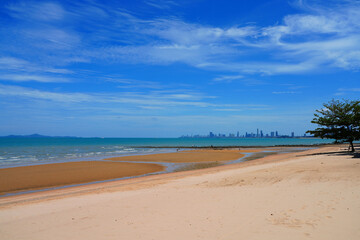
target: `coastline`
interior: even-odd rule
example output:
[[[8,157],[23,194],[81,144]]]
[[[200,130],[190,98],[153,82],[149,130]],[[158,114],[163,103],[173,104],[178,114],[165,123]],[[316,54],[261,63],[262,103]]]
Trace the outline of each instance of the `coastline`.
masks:
[[[342,145],[340,144],[335,144],[332,142],[330,143],[309,144],[285,144],[279,145],[281,144],[267,145],[249,145],[251,146],[245,145],[222,145],[216,146],[218,145],[210,146],[195,146],[197,145],[191,146],[184,145],[170,146],[153,146],[149,145],[139,146],[133,146],[133,148],[150,148],[159,149],[164,148],[164,149],[168,148],[189,149],[226,149],[239,148],[243,149],[262,148],[283,147],[322,147],[336,145]]]
[[[184,151],[172,153],[166,153],[142,155],[125,156],[109,158],[97,161],[90,161],[54,163],[16,167],[4,168],[0,168],[0,196],[3,197],[9,195],[27,193],[27,192],[45,189],[52,190],[50,188],[71,186],[81,184],[90,184],[93,182],[108,181],[133,177],[143,176],[156,173],[164,173],[169,168],[168,164],[173,164],[207,162],[220,162],[233,161],[246,156],[238,150],[228,150],[198,150]]]
[[[164,171],[165,167],[161,165],[148,163],[109,162],[105,162],[95,161],[87,162],[76,162],[60,163],[36,165],[23,167],[6,168],[0,169],[0,195],[6,195],[11,193],[24,192],[49,188],[59,187],[69,185],[79,184],[112,179],[117,178],[122,178],[142,175],[151,173]]]
[[[288,148],[284,147],[280,148],[265,147],[267,148],[221,149],[207,149],[209,148],[188,150],[170,153],[165,153],[141,155],[126,156],[107,158],[97,161],[90,161],[54,163],[5,168],[0,168],[0,198],[4,197],[41,191],[50,191],[57,188],[65,188],[96,183],[123,180],[130,178],[136,178],[156,174],[160,174],[213,167],[261,158],[270,154],[297,149],[292,147]],[[249,158],[249,155],[256,157]]]
[[[137,155],[149,154],[167,152],[176,152],[177,149],[185,150],[190,149],[202,149],[200,148],[213,149],[239,148],[243,149],[260,148],[273,146],[306,147],[317,147],[319,143],[329,143],[329,140],[317,139],[278,138],[272,139],[243,138],[235,139],[230,138],[218,139],[205,139],[151,138],[147,139],[143,138],[106,138],[102,139],[98,138],[62,138],[54,137],[52,138],[3,138],[0,144],[0,168],[12,167],[41,164],[80,161],[86,161],[101,160],[104,158],[120,156]]]
[[[130,239],[232,239],[246,238],[251,239],[291,239],[359,239],[360,231],[358,224],[360,217],[360,177],[358,173],[360,169],[360,160],[340,150],[339,145],[309,150],[302,152],[277,154],[251,161],[192,171],[169,173],[144,177],[30,194],[9,197],[0,199],[0,231],[5,239],[46,239],[50,236],[55,239],[99,239],[106,235],[107,239],[125,238]]]

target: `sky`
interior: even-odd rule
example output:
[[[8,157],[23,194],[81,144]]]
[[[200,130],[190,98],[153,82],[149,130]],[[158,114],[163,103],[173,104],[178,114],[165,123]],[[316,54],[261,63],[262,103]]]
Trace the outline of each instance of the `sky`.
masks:
[[[183,135],[217,133],[256,132],[257,127],[266,133],[277,130],[281,134],[290,134],[293,130],[296,135],[302,135],[308,130],[317,127],[310,123],[316,109],[322,108],[322,104],[334,99],[344,99],[355,100],[360,98],[360,0],[327,1],[313,0],[221,0],[142,0],[100,1],[93,0],[23,1],[1,0],[0,8],[0,135],[36,133],[55,136],[108,137],[177,137]]]

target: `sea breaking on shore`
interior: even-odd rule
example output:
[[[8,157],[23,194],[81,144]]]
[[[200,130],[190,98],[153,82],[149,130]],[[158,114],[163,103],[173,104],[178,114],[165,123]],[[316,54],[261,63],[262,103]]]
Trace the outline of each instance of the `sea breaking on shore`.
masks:
[[[0,232],[3,239],[48,239],[50,235],[54,239],[97,239],[106,237],[106,239],[235,239],[243,238],[254,239],[295,239],[360,239],[360,230],[357,224],[360,218],[360,158],[354,158],[339,146],[327,146],[299,152],[275,154],[256,160],[191,171],[169,173],[129,179],[19,195],[0,198]]]

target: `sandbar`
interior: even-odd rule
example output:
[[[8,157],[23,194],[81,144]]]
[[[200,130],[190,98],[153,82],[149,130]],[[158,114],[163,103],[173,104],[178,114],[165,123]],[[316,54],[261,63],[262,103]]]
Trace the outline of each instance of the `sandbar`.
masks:
[[[252,239],[301,240],[305,239],[328,240],[337,239],[356,240],[360,239],[360,158],[355,158],[338,146],[329,146],[302,152],[278,154],[255,160],[205,169],[163,174],[56,190],[0,198],[0,238],[9,240],[18,239],[36,240],[59,239],[109,239],[135,239],[139,240],[162,239],[182,240],[187,239],[222,240]]]
[[[112,162],[90,161],[84,161],[82,162],[72,162],[38,165],[0,169],[0,194],[18,191],[30,190],[67,185],[72,184],[77,184],[125,177],[141,175],[156,172],[163,171],[165,167],[157,164],[141,163]]]
[[[213,161],[227,161],[236,160],[244,156],[245,150],[229,149],[211,150],[213,149],[200,149],[198,150],[182,151],[171,153],[167,153],[144,155],[128,156],[120,157],[116,157],[104,159],[104,160],[119,161],[132,161],[155,162],[183,163],[215,162]],[[250,149],[245,152],[249,152],[260,151],[258,150],[250,150]]]
[[[238,159],[244,156],[241,150],[233,149],[223,149],[219,150],[203,149],[198,150],[178,151],[180,152],[155,154],[108,158],[103,161],[88,161],[48,164],[9,168],[0,169],[0,195],[12,192],[34,190],[69,185],[120,178],[136,176],[157,172],[164,171],[165,167],[159,164],[147,163],[128,163],[133,161],[140,162],[196,163],[229,161]],[[259,150],[248,150],[251,151],[261,151]]]

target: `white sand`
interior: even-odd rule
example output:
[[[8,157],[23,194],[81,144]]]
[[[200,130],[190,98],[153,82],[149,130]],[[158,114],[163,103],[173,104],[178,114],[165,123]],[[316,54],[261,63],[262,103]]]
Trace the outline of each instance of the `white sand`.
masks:
[[[0,239],[88,239],[216,239],[252,239],[315,239],[319,240],[342,239],[350,240],[360,239],[360,160],[347,155],[338,154],[304,155],[316,152],[338,151],[340,147],[327,147],[319,150],[268,157],[264,159],[240,164],[182,173],[174,173],[116,182],[53,191],[0,199]]]

